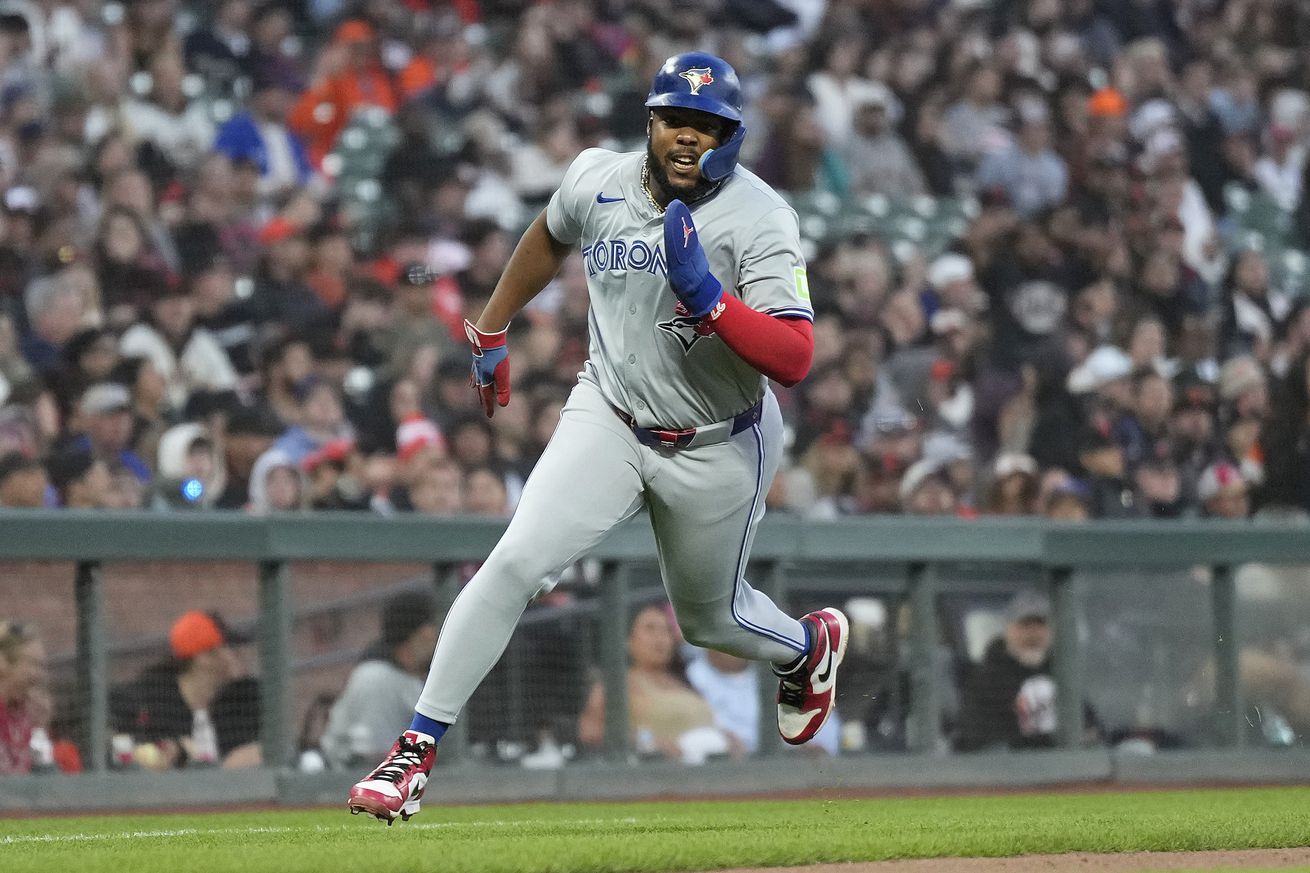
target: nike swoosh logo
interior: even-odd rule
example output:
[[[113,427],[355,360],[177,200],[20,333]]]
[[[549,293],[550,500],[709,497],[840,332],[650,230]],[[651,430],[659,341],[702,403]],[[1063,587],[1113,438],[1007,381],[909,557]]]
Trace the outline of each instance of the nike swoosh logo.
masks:
[[[831,676],[833,661],[833,653],[830,648],[825,662],[823,671],[816,676],[817,681],[821,686],[827,684]]]
[[[602,204],[624,201],[625,197],[605,197],[601,191],[596,196],[596,202]]]

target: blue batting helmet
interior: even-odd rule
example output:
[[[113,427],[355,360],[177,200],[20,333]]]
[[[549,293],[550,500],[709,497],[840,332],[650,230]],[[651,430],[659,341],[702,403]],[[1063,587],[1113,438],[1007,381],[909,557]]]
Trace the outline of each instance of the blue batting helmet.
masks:
[[[645,105],[649,108],[678,107],[702,111],[737,123],[729,139],[717,149],[708,150],[700,159],[701,173],[710,181],[718,181],[731,175],[746,131],[741,123],[742,101],[737,74],[727,62],[711,54],[700,52],[688,52],[668,58],[655,77]]]
[[[737,122],[741,120],[742,102],[737,74],[727,62],[713,55],[701,52],[690,52],[670,57],[656,74],[645,105],[651,108],[670,106],[699,110]]]

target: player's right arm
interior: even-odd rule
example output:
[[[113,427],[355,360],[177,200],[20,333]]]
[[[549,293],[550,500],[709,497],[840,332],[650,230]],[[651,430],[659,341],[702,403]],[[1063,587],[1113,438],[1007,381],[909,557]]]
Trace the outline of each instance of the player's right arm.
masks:
[[[465,329],[473,352],[473,381],[488,417],[492,416],[496,404],[507,406],[510,394],[509,364],[506,337],[509,323],[558,273],[573,246],[579,241],[586,212],[586,199],[579,196],[579,180],[588,165],[603,153],[593,149],[585,151],[574,161],[548,205],[523,234],[482,313],[475,322],[465,321]]]
[[[560,270],[572,246],[553,238],[547,226],[547,214],[544,210],[523,234],[482,313],[476,323],[465,321],[465,331],[473,350],[472,379],[488,418],[493,416],[495,405],[507,406],[510,395],[510,383],[507,335],[509,321],[530,301],[535,297]]]
[[[510,320],[540,292],[558,273],[573,246],[553,238],[547,225],[547,213],[544,209],[526,230],[516,247],[487,304],[474,326],[480,331],[495,332],[504,330]]]

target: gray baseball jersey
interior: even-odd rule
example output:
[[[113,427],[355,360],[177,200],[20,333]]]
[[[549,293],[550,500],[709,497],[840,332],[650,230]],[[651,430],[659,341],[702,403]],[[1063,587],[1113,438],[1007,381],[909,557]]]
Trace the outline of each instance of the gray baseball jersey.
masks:
[[[585,263],[591,305],[589,361],[581,377],[596,384],[607,401],[631,415],[641,426],[675,428],[698,426],[729,418],[760,401],[768,380],[715,337],[698,334],[696,319],[675,313],[677,303],[666,278],[662,215],[647,199],[640,181],[645,152],[619,153],[589,148],[575,160],[546,210],[549,233],[561,242],[580,244]],[[712,272],[729,292],[757,311],[813,319],[795,211],[763,181],[740,166],[715,195],[690,207]]]
[[[765,378],[715,336],[698,334],[696,319],[680,315],[666,276],[662,213],[647,200],[640,181],[644,153],[618,154],[593,148],[576,159],[547,209],[548,230],[557,240],[580,245],[585,260],[590,294],[590,355],[546,449],[534,467],[506,533],[449,610],[417,710],[444,723],[452,721],[503,651],[526,604],[552,578],[600,542],[612,528],[645,509],[655,533],[662,576],[686,640],[756,660],[789,663],[808,646],[805,628],[744,579],[752,542],[783,453],[783,419]],[[762,181],[739,166],[714,196],[690,207],[711,269],[726,289],[752,308],[780,316],[812,318],[795,212]],[[746,428],[718,429],[718,440],[671,451],[643,444],[611,407],[622,410],[644,428],[699,428],[732,419],[762,400],[760,417]]]

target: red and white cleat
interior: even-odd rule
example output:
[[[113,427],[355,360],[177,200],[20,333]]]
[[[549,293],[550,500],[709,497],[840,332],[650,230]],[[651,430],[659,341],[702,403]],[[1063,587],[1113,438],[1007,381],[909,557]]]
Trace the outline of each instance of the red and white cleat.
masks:
[[[825,608],[805,615],[799,620],[806,624],[810,635],[811,647],[801,664],[786,674],[775,672],[780,678],[777,700],[777,717],[779,733],[784,741],[793,745],[800,745],[812,739],[828,719],[834,705],[837,671],[845,655],[849,631],[848,620],[839,609]]]
[[[420,801],[436,756],[436,746],[431,735],[406,730],[397,740],[382,763],[364,779],[354,785],[349,792],[348,808],[352,814],[367,813],[391,825],[397,817],[406,821],[419,811]]]

